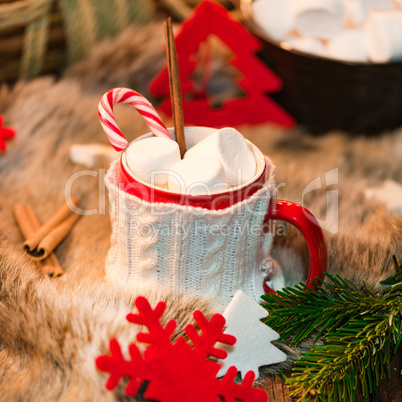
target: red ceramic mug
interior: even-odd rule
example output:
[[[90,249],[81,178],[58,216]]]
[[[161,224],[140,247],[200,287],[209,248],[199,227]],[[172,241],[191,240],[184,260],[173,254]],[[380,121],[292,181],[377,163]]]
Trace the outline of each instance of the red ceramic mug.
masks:
[[[152,186],[134,175],[128,167],[126,159],[126,151],[122,152],[120,160],[120,169],[119,182],[126,193],[134,195],[145,201],[156,203],[175,204],[210,210],[223,210],[247,199],[263,187],[269,174],[263,154],[256,146],[248,142],[251,149],[256,157],[257,167],[255,176],[248,182],[224,192],[201,195],[180,194],[163,188]],[[305,208],[293,202],[278,200],[272,197],[264,219],[264,224],[270,220],[282,220],[293,225],[301,232],[305,239],[308,247],[310,262],[310,266],[306,284],[310,288],[315,289],[312,281],[317,277],[322,279],[327,265],[327,252],[323,233],[315,217]],[[185,133],[187,148],[191,147],[216,130],[211,128],[203,127],[185,127]],[[135,139],[139,141],[153,136],[152,132]],[[263,287],[265,292],[276,292],[264,283]],[[169,129],[169,131],[174,139],[174,129]]]

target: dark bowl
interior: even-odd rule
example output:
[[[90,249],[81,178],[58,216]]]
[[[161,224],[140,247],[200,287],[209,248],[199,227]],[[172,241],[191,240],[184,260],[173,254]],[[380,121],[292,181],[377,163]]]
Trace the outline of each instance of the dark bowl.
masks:
[[[375,134],[394,129],[402,125],[402,62],[392,62],[383,64],[344,62],[312,55],[292,49],[287,49],[284,44],[271,39],[254,23],[249,13],[242,9],[242,21],[250,31],[261,40],[263,46],[258,55],[263,62],[283,80],[283,89],[277,93],[268,95],[290,113],[299,124],[303,125],[313,133],[322,133],[330,130],[337,129],[357,134]]]

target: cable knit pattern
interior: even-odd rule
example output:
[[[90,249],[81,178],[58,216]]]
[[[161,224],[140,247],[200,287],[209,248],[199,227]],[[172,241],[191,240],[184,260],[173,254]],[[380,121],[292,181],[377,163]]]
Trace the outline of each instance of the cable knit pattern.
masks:
[[[123,287],[161,286],[173,288],[179,292],[193,291],[197,293],[217,297],[222,304],[227,304],[239,288],[258,302],[263,292],[263,278],[261,274],[261,266],[267,254],[262,250],[262,228],[270,200],[276,195],[273,174],[274,168],[270,160],[266,158],[267,167],[265,185],[249,198],[226,209],[217,211],[173,204],[153,203],[146,202],[135,196],[125,193],[118,183],[119,165],[118,161],[113,162],[106,177],[111,207],[112,234],[111,245],[105,267],[107,280],[119,284]],[[268,242],[273,239],[268,235]]]
[[[204,250],[205,254],[202,263],[202,269],[203,275],[201,279],[201,292],[204,294],[210,294],[215,295],[220,294],[225,273],[224,265],[226,248],[228,241],[227,237],[231,235],[223,232],[226,227],[231,227],[231,222],[234,216],[233,214],[226,214],[219,216],[219,222],[208,222],[208,217],[206,217],[205,227],[206,229],[205,246]]]

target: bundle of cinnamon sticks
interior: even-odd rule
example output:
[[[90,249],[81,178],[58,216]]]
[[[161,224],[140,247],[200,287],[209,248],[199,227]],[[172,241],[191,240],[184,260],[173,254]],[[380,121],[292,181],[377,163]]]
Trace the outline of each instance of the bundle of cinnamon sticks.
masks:
[[[47,275],[51,277],[56,277],[61,276],[64,272],[53,250],[62,242],[78,219],[79,215],[75,213],[64,203],[48,221],[41,225],[32,207],[28,204],[17,203],[13,210],[15,219],[25,240],[24,245],[24,249],[27,253],[35,262],[42,275]],[[72,199],[73,205],[77,205],[78,201],[74,196]]]

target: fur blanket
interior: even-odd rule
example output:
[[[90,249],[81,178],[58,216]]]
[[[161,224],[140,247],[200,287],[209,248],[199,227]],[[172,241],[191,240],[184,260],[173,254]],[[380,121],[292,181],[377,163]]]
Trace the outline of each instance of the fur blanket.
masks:
[[[96,356],[107,351],[109,338],[117,336],[124,348],[135,338],[136,328],[126,322],[125,315],[133,310],[134,292],[123,292],[104,283],[104,261],[109,246],[110,226],[107,212],[82,217],[56,252],[66,273],[59,279],[42,278],[21,250],[22,237],[12,217],[12,206],[19,201],[31,203],[41,221],[47,220],[64,199],[65,184],[71,175],[83,169],[69,162],[69,150],[72,143],[108,142],[98,122],[97,105],[102,93],[115,86],[126,86],[147,94],[147,84],[165,62],[162,28],[160,24],[139,30],[130,29],[114,40],[101,43],[86,60],[74,66],[59,81],[49,76],[29,82],[19,82],[14,88],[0,87],[0,110],[6,117],[6,123],[15,127],[19,134],[0,158],[0,390],[0,400],[49,401],[109,401],[125,399],[123,385],[115,392],[104,391],[105,376],[97,371],[93,363]],[[338,167],[339,180],[335,188],[339,190],[337,210],[339,230],[336,234],[326,233],[329,256],[329,272],[341,274],[359,284],[363,281],[374,286],[392,270],[391,254],[401,254],[402,218],[385,210],[384,206],[364,200],[363,189],[368,186],[381,184],[387,177],[402,183],[402,130],[376,137],[350,137],[344,133],[333,132],[316,138],[298,128],[288,133],[268,125],[241,128],[242,133],[271,158],[276,166],[276,178],[279,189],[278,197],[301,203],[303,190],[313,180]],[[287,227],[286,236],[277,237],[273,252],[282,267],[287,285],[291,285],[303,277],[308,258],[304,240],[296,230]],[[146,295],[153,303],[164,299],[168,305],[165,319],[175,318],[178,322],[177,334],[189,323],[194,308],[202,309],[208,317],[214,310],[212,302],[206,298],[175,295],[163,289],[149,289]],[[73,189],[87,209],[98,208],[107,203],[103,182],[104,166],[99,166],[93,175],[84,176],[75,182]],[[128,106],[117,109],[117,121],[129,139],[148,131],[141,117]],[[279,369],[287,371],[302,349],[312,346],[307,342],[297,349],[277,345],[290,356],[286,363],[266,369],[259,385],[267,389],[274,401],[272,384]],[[334,204],[327,210],[326,187],[307,194],[303,202],[319,219],[335,215]]]

